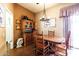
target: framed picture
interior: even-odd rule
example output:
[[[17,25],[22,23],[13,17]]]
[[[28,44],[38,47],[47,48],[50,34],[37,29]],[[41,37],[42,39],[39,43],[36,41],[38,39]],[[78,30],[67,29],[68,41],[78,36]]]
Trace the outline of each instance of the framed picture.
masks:
[[[44,22],[44,27],[55,27],[56,25],[56,19],[54,18],[50,18],[49,20]]]
[[[49,23],[50,23],[49,26],[51,27],[55,27],[56,25],[56,18],[50,18]]]

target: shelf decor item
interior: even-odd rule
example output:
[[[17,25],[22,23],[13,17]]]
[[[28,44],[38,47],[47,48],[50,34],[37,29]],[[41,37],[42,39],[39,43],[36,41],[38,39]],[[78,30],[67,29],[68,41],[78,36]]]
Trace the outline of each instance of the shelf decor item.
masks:
[[[25,31],[25,32],[30,33],[28,32],[32,32],[33,24],[32,20],[28,19],[27,21],[26,19]]]
[[[24,41],[24,46],[26,46],[32,44],[32,38],[33,26],[33,20],[26,16],[21,16],[21,28],[22,34]]]
[[[20,20],[16,20],[16,23],[19,24],[22,22]]]
[[[24,33],[31,33],[33,30],[33,20],[32,19],[27,17],[28,16],[23,16],[21,17],[22,21],[22,25],[23,29],[22,27]]]
[[[20,30],[20,25],[16,25],[16,29],[19,30]]]
[[[24,20],[28,20],[28,17],[26,16],[22,16],[21,19]]]
[[[16,20],[16,29],[19,30],[21,29],[21,21],[20,20]]]

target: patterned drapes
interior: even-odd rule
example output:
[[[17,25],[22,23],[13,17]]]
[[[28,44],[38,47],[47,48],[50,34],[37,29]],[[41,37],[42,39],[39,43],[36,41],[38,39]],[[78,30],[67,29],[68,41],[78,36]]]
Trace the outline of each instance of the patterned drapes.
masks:
[[[63,19],[63,23],[64,27],[63,26],[64,32],[64,37],[67,38],[69,30],[71,33],[69,43],[68,45],[73,47],[73,49],[70,47],[72,50],[71,52],[70,50],[70,54],[68,50],[68,55],[78,55],[79,51],[76,49],[74,48],[78,48],[79,50],[79,34],[78,29],[79,31],[79,25],[78,27],[79,23],[79,3],[78,5],[77,3],[73,5],[68,7],[62,8],[60,11],[60,16],[59,17]],[[75,49],[75,50],[74,51],[74,49]]]
[[[71,6],[60,9],[60,17],[59,15],[60,18],[64,17],[68,17],[72,15],[76,12],[79,11],[79,3],[77,3]]]
[[[71,15],[76,14],[74,13],[78,11],[79,13],[79,4],[77,3],[75,4],[71,6],[70,6],[60,9],[60,16],[59,17],[63,19],[63,26],[64,24],[63,29],[64,33],[64,37],[66,37],[67,34],[70,29],[71,24],[70,23],[70,16],[73,16]]]

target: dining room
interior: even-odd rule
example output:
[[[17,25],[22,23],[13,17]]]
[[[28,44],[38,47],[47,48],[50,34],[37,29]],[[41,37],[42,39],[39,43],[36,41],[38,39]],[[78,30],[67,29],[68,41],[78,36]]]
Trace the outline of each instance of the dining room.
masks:
[[[14,36],[17,39],[14,42],[14,48],[17,49],[15,48],[19,49],[21,47],[26,47],[31,46],[33,50],[32,51],[33,55],[38,56],[66,56],[68,55],[68,51],[67,51],[69,43],[68,44],[70,36],[70,31],[68,31],[65,35],[66,28],[63,27],[67,27],[66,24],[68,23],[64,24],[65,21],[63,19],[64,11],[63,14],[62,11],[66,9],[63,8],[67,8],[66,7],[74,5],[74,3],[72,4],[73,3],[68,4],[70,3],[54,4],[55,3],[51,4],[39,3],[32,4],[34,3],[18,3],[20,4],[16,4],[17,10],[14,11],[16,12],[15,14],[16,16],[15,20],[16,18],[16,23],[21,25],[16,25],[17,27],[16,26],[16,31],[14,32],[19,33]],[[19,13],[20,11],[18,10],[21,6],[22,7],[26,8],[29,10],[32,12],[34,12],[34,16],[33,18],[31,14],[30,16],[28,15],[26,16]],[[21,19],[20,21],[19,19],[20,15],[21,16],[20,20]],[[22,44],[19,42],[22,41]],[[29,5],[30,8],[29,9],[28,8]],[[61,16],[61,12],[62,14]],[[18,18],[17,16],[18,14]]]
[[[77,3],[2,3],[0,5],[0,9],[1,15],[0,17],[4,17],[0,19],[6,18],[3,20],[5,21],[0,20],[0,28],[1,34],[0,32],[1,43],[5,43],[5,45],[4,46],[0,46],[2,47],[6,46],[5,49],[5,53],[3,53],[3,47],[0,51],[1,51],[1,55],[8,56],[67,56],[71,55],[71,56],[76,54],[77,56],[79,51],[78,45],[78,27],[75,26],[77,26],[79,21],[78,20],[78,8],[79,4]],[[76,42],[77,44],[75,44]]]

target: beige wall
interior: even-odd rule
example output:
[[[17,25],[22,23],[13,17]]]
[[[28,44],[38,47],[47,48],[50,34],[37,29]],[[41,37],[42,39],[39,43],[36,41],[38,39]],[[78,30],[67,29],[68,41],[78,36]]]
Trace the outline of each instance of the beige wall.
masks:
[[[56,6],[52,6],[52,7],[46,10],[47,16],[47,17],[56,18],[56,27],[51,27],[53,28],[47,29],[45,27],[45,30],[47,31],[50,30],[55,30],[55,35],[58,36],[63,36],[63,20],[59,18],[59,13],[61,8],[72,5],[73,4],[66,4],[62,3],[64,4],[57,4]],[[39,19],[40,21],[40,19],[43,15],[42,11],[38,13],[37,12],[35,16],[36,24],[35,22],[36,30],[38,27],[39,31],[40,33],[41,31],[41,29],[44,29],[44,28],[42,28],[41,27]],[[45,32],[45,33],[46,33],[47,32]]]
[[[30,11],[21,6],[17,4],[14,4],[14,43],[16,43],[17,39],[21,37],[20,33],[21,35],[21,31],[20,30],[16,30],[16,20],[21,20],[21,17],[22,15],[27,16],[32,19],[34,20],[34,13],[33,13]]]
[[[14,11],[14,7],[13,9],[14,5],[13,3],[5,3],[4,5],[13,13]]]

